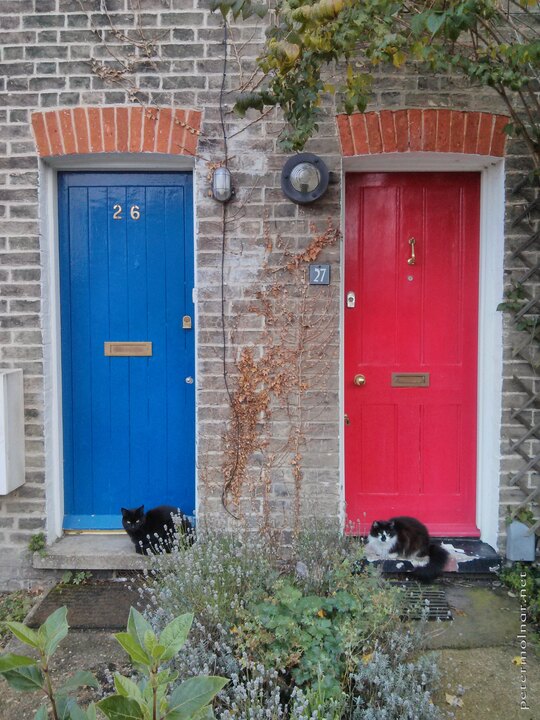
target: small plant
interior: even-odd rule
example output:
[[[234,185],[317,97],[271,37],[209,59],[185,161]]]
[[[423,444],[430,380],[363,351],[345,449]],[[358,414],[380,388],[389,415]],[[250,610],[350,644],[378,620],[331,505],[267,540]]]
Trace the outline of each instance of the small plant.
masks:
[[[535,519],[534,514],[530,506],[522,507],[515,515],[512,513],[512,509],[509,505],[507,508],[507,514],[505,520],[506,525],[509,525],[514,519],[530,527],[535,523]]]
[[[70,585],[77,586],[85,584],[91,580],[93,574],[89,571],[67,571],[62,575],[61,584],[64,585]]]
[[[0,595],[0,648],[4,643],[5,638],[9,637],[9,629],[5,626],[6,621],[13,621],[22,622],[32,607],[36,594],[23,590]]]
[[[48,720],[48,704],[54,720],[97,720],[96,707],[110,720],[210,720],[215,717],[209,704],[215,696],[228,682],[227,678],[202,676],[190,678],[168,692],[179,674],[161,667],[176,655],[185,643],[193,621],[191,613],[176,618],[164,628],[158,637],[149,624],[135,609],[131,608],[126,632],[114,635],[130,657],[142,680],[138,682],[117,673],[114,680],[117,693],[102,700],[96,704],[90,703],[86,709],[80,707],[72,693],[82,686],[98,688],[98,681],[89,671],[78,671],[60,688],[54,688],[50,670],[50,661],[61,642],[68,634],[67,610],[64,606],[52,613],[38,630],[34,630],[19,622],[7,622],[6,626],[21,642],[37,651],[38,658],[8,653],[0,656],[0,673],[13,688],[20,691],[40,692],[46,699],[34,716],[34,720]]]
[[[40,532],[32,535],[28,544],[28,548],[30,552],[38,552],[41,556],[45,556],[46,546],[46,538],[44,533]]]

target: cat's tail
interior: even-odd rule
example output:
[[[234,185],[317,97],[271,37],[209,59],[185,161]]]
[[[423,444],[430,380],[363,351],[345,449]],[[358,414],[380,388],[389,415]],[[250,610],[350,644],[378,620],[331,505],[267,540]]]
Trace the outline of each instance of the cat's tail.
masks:
[[[430,542],[428,551],[429,557],[429,562],[424,566],[417,567],[412,573],[414,579],[422,583],[431,583],[443,573],[449,554],[442,546],[434,542]]]

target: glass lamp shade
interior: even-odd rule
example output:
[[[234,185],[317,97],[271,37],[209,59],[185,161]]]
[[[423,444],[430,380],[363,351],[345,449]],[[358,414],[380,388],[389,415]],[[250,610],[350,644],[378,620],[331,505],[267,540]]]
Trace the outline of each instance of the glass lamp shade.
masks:
[[[215,169],[212,181],[212,194],[215,200],[222,202],[226,202],[232,197],[232,184],[230,171],[225,167],[222,166]]]
[[[293,188],[299,192],[304,193],[313,192],[317,187],[321,181],[321,177],[320,173],[313,163],[303,162],[294,167],[290,175],[290,181]]]

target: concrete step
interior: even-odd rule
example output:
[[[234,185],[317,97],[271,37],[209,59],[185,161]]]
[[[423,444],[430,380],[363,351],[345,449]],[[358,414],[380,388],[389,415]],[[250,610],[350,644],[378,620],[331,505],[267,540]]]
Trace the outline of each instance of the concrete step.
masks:
[[[41,569],[52,570],[141,570],[148,566],[149,558],[136,554],[133,544],[125,533],[112,533],[108,534],[72,534],[66,535],[47,548],[43,554],[36,551],[33,555],[33,567]]]

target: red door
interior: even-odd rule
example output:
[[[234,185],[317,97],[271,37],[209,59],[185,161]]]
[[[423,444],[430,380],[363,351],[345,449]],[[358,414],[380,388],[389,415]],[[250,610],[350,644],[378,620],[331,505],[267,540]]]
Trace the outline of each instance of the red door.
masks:
[[[425,523],[433,534],[447,536],[479,536],[475,521],[476,452],[479,216],[479,173],[368,173],[348,175],[346,188],[345,345],[345,475],[347,519],[354,531],[364,534],[373,520],[411,514]]]

